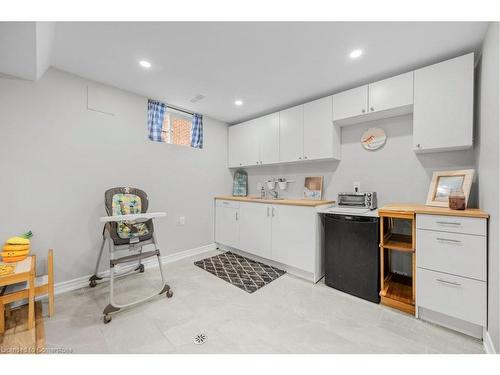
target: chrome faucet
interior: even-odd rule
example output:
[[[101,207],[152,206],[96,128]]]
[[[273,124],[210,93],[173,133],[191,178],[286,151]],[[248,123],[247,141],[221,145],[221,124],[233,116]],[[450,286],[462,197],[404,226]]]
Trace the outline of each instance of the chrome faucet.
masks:
[[[269,190],[269,193],[273,199],[278,199],[278,192],[274,190]]]

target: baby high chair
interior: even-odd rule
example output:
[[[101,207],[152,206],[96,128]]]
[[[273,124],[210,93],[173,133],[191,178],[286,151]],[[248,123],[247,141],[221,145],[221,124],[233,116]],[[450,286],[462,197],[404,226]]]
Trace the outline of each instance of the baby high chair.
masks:
[[[110,189],[105,192],[105,205],[106,211],[109,216],[101,217],[100,221],[105,223],[103,231],[103,238],[95,269],[94,275],[90,277],[89,284],[92,288],[96,286],[98,280],[110,278],[110,301],[103,312],[103,320],[107,325],[111,320],[110,314],[146,301],[158,295],[165,293],[167,298],[171,298],[174,294],[169,285],[165,283],[161,260],[153,225],[152,219],[166,216],[165,212],[147,213],[148,205],[148,198],[145,192],[136,188],[119,187]],[[114,301],[114,281],[116,277],[144,271],[143,259],[157,256],[162,283],[162,287],[159,292],[147,297],[127,304],[119,305]],[[108,243],[110,258],[110,264],[109,276],[98,276],[99,267],[106,242]],[[133,267],[120,273],[115,269],[124,265],[130,267],[132,263],[137,263],[137,267]],[[130,254],[117,258],[115,252],[121,252],[127,249]],[[155,250],[143,251],[143,246],[152,245]]]

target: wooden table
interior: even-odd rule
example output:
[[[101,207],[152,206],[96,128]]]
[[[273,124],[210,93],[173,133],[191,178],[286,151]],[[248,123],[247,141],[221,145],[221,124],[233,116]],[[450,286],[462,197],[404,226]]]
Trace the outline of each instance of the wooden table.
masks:
[[[30,329],[34,328],[35,322],[34,310],[35,288],[35,262],[36,264],[35,256],[28,256],[25,260],[11,264],[16,264],[14,272],[8,275],[0,276],[0,289],[10,285],[19,283],[26,282],[28,286],[28,328]],[[3,333],[5,328],[4,323],[5,314],[4,305],[11,302],[8,295],[4,296],[0,295],[0,333]]]

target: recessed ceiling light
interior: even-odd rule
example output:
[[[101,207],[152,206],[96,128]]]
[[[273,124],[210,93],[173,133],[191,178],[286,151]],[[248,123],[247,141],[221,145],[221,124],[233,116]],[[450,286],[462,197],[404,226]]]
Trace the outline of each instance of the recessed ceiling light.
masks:
[[[139,64],[143,67],[145,68],[149,68],[151,67],[151,63],[147,61],[143,60],[142,60],[138,62],[140,63]]]
[[[351,59],[355,59],[360,57],[361,55],[362,57],[363,51],[360,49],[356,49],[352,51],[351,51],[349,55]]]
[[[235,100],[234,104],[237,106],[241,106],[243,105],[243,101],[241,100]]]

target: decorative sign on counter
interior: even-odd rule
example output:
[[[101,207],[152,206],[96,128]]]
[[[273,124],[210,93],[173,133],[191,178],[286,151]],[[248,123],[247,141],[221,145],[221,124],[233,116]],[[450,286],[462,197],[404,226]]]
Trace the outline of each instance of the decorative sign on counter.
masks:
[[[324,176],[318,176],[314,177],[307,177],[305,178],[304,187],[304,199],[320,200],[322,199],[323,177]]]
[[[387,136],[384,130],[380,128],[370,128],[364,132],[361,138],[361,143],[366,150],[371,150],[371,151],[379,149],[386,143]]]
[[[233,180],[233,196],[247,196],[248,194],[248,176],[247,172],[241,169],[239,169],[235,172]]]

